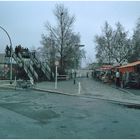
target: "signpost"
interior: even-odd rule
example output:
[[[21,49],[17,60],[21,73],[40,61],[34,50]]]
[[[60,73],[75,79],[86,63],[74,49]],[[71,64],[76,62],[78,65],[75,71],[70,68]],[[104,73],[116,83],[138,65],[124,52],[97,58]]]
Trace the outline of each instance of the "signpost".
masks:
[[[59,61],[55,61],[55,67],[56,65],[55,70],[55,89],[57,89],[57,68],[59,64]]]

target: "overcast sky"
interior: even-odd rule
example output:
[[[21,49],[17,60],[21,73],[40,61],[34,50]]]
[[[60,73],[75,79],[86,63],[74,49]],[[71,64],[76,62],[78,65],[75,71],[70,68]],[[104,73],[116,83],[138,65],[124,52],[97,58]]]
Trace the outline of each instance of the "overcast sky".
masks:
[[[14,2],[10,1],[0,1],[0,25],[6,29],[10,35],[12,40],[13,46],[14,47],[19,44],[25,47],[31,48],[32,50],[33,46],[37,48],[41,46],[40,42],[42,33],[46,33],[44,25],[48,20],[53,26],[55,23],[55,18],[53,12],[56,3],[64,3],[65,7],[69,9],[70,14],[75,15],[76,19],[74,26],[74,31],[80,33],[81,37],[81,44],[85,44],[85,49],[87,53],[87,59],[91,58],[93,61],[95,57],[95,45],[93,41],[95,35],[100,33],[105,21],[108,21],[109,24],[113,26],[119,21],[125,28],[127,30],[132,34],[134,28],[137,20],[140,15],[140,1],[134,2],[130,1],[126,2],[118,1],[117,2],[113,1],[105,2],[107,1],[61,1],[63,2],[57,1],[21,1],[23,2],[17,1]],[[3,31],[0,31],[0,47],[2,51],[8,41],[7,37]]]

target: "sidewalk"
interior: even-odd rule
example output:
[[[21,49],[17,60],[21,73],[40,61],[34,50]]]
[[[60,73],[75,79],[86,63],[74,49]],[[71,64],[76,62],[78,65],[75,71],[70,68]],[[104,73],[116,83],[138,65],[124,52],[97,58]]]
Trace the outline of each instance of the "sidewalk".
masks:
[[[37,89],[49,90],[49,91],[64,93],[75,95],[78,93],[78,86],[77,82],[74,86],[73,81],[74,80],[69,80],[65,81],[58,81],[57,85],[57,89],[55,89],[55,82],[50,82],[46,81],[46,82],[37,83],[35,87]]]
[[[86,78],[78,78],[76,79],[76,83],[74,86],[73,81],[74,80],[62,81],[58,81],[58,87],[59,88],[55,89],[55,83],[53,82],[45,82],[37,83],[36,87],[34,88],[37,90],[47,91],[57,93],[68,95],[76,96],[80,96],[88,98],[93,98],[105,100],[117,102],[129,104],[135,104],[140,105],[140,96],[134,94],[129,91],[120,88],[116,89],[115,86],[114,86],[100,82],[92,80],[94,79]],[[81,86],[80,91],[80,95],[79,92],[79,81]]]

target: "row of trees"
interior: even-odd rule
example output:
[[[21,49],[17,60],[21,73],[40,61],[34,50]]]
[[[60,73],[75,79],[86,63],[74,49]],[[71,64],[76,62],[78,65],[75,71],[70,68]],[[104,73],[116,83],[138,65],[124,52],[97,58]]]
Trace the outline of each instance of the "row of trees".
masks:
[[[139,18],[136,25],[135,29],[132,36],[130,38],[127,30],[126,32],[123,26],[122,26],[120,22],[116,23],[116,28],[114,29],[106,22],[105,22],[101,35],[97,35],[95,36],[96,50],[96,57],[98,62],[102,64],[102,63],[115,64],[122,64],[125,62],[133,62],[138,60],[139,58],[140,60],[140,18]]]
[[[71,16],[67,8],[65,8],[63,4],[59,4],[58,6],[57,4],[54,10],[54,15],[56,19],[56,26],[51,25],[48,21],[46,25],[45,25],[47,33],[48,34],[42,34],[42,39],[41,41],[42,47],[39,48],[40,55],[39,55],[41,59],[46,60],[50,66],[53,72],[55,69],[55,62],[56,60],[59,61],[59,69],[58,69],[60,74],[64,74],[67,69],[78,67],[80,65],[80,61],[82,57],[83,57],[85,53],[84,50],[80,49],[78,46],[79,43],[80,45],[80,34],[73,31],[73,27],[75,20],[75,16]]]

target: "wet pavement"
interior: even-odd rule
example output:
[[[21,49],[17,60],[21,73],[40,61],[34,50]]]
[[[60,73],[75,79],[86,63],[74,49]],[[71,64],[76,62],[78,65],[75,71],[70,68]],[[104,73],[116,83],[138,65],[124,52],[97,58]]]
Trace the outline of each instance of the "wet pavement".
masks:
[[[35,138],[39,139],[44,138],[55,138],[59,139],[76,138],[76,139],[81,138],[140,138],[140,132],[139,134],[140,124],[139,119],[140,111],[137,109],[131,109],[121,105],[110,103],[106,101],[76,96],[69,96],[49,93],[45,93],[29,90],[24,90],[22,91],[5,91],[7,92],[0,91],[0,99],[1,97],[0,106],[0,127],[1,125],[0,132],[0,138],[22,138],[26,139],[31,138],[35,139]]]
[[[81,92],[79,96],[78,89],[78,84],[74,85],[72,80],[60,82],[58,84],[58,90],[62,92],[66,92],[73,96],[68,96],[64,94],[57,94],[49,92],[45,92],[37,91],[29,89],[16,89],[18,90],[10,89],[0,89],[0,138],[27,139],[33,138],[34,139],[47,139],[52,138],[63,139],[73,138],[77,139],[82,138],[86,139],[90,138],[94,139],[103,138],[112,139],[116,139],[140,138],[140,132],[139,134],[140,125],[139,118],[140,114],[140,110],[134,106],[127,104],[122,104],[114,102],[110,102],[109,100],[102,100],[103,98],[107,99],[110,97],[118,99],[118,98],[126,100],[137,97],[137,95],[130,94],[115,88],[107,84],[105,84],[85,78],[77,79],[77,83],[81,81]],[[36,87],[41,87],[45,89],[50,89],[54,90],[53,87],[54,83],[44,82],[36,85]]]

